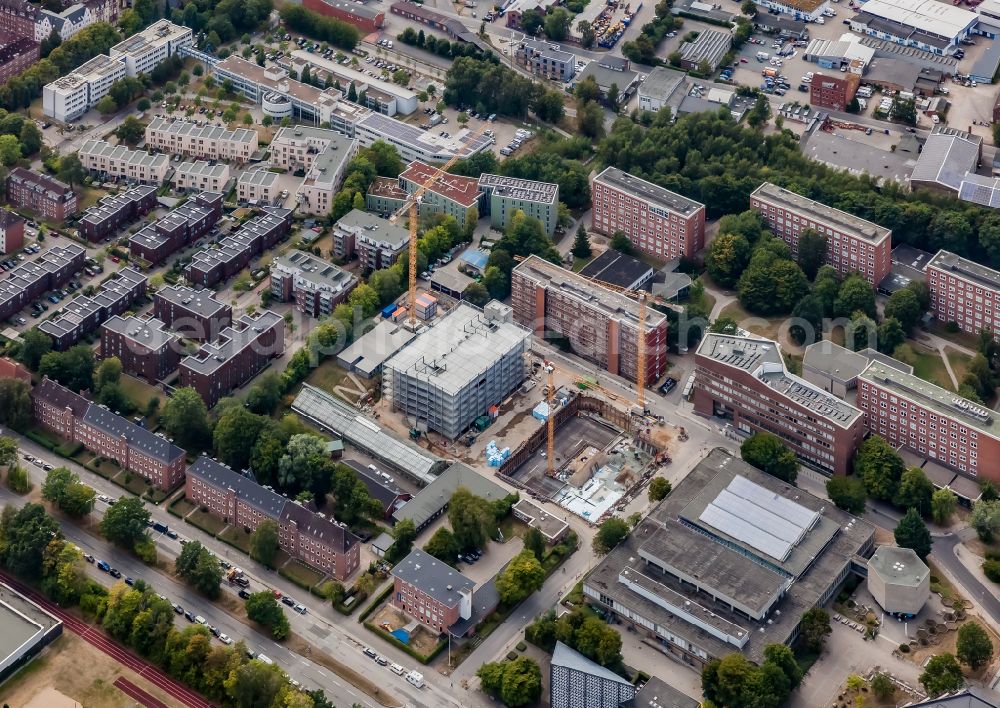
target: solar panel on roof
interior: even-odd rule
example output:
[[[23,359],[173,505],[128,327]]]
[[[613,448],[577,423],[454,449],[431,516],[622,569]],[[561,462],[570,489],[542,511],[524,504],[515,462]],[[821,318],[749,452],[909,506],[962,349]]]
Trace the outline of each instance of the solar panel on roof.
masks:
[[[792,543],[780,539],[753,525],[744,519],[729,512],[713,504],[709,504],[699,516],[700,520],[739,541],[779,561],[784,561],[788,556],[792,547]]]
[[[744,477],[736,475],[726,488],[731,492],[790,521],[803,529],[810,529],[819,517],[819,513],[811,510],[795,502],[765,488]]]
[[[796,543],[800,538],[802,531],[799,526],[764,509],[756,509],[748,522],[773,536],[790,543]],[[746,517],[746,504],[745,500],[724,489],[711,504],[736,516]]]

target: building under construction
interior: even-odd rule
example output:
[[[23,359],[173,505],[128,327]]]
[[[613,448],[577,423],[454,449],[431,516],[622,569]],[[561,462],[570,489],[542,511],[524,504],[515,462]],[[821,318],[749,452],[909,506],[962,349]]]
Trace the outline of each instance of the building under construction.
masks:
[[[488,414],[490,408],[498,405],[518,387],[526,377],[526,355],[530,342],[530,332],[514,322],[510,307],[493,300],[482,311],[467,303],[461,303],[383,364],[383,394],[395,410],[402,411],[415,427],[433,430],[450,439],[455,439],[479,417]]]
[[[565,337],[575,354],[633,382],[637,380],[639,352],[638,340],[640,305],[626,295],[532,255],[519,264],[512,272],[512,302],[515,321],[531,329],[539,338]],[[645,382],[655,382],[666,373],[667,317],[660,312],[648,308],[645,318]]]

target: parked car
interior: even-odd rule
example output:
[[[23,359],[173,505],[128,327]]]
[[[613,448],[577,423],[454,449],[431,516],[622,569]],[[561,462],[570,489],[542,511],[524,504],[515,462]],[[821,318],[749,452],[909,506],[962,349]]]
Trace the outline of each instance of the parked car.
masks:
[[[660,392],[664,395],[670,393],[677,384],[677,380],[671,377],[668,377],[660,388]]]
[[[282,603],[288,606],[293,607],[297,604],[295,600],[291,597],[286,595],[280,599]]]
[[[222,633],[218,635],[219,640],[224,644],[228,646],[228,645],[232,645],[233,641],[227,634]]]
[[[369,647],[365,647],[362,653],[370,658],[375,659],[378,657],[377,653]]]
[[[190,622],[194,622],[195,618],[194,614],[190,611],[185,611],[184,613],[184,617]]]
[[[121,578],[122,576],[121,572],[117,569],[112,567],[109,571],[110,575],[115,578]]]
[[[88,553],[83,556],[86,562],[91,563],[91,564],[95,563],[95,559],[94,556]]]
[[[240,598],[245,600],[250,598],[251,593],[244,589],[240,589],[239,593],[238,593]]]
[[[104,572],[109,572],[111,569],[109,564],[105,560],[101,560],[96,563],[98,569]]]

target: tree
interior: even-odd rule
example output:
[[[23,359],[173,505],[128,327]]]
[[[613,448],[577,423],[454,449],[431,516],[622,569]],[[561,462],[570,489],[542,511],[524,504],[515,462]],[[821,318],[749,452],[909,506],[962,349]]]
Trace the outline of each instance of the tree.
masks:
[[[916,509],[910,508],[899,522],[894,532],[894,537],[898,546],[914,550],[921,559],[925,561],[930,552],[933,540],[927,528]]]
[[[67,183],[71,187],[82,184],[86,176],[86,172],[78,156],[74,153],[60,157],[58,175],[59,179]]]
[[[0,437],[0,465],[9,466],[15,463],[17,459],[18,449],[18,444],[13,438],[7,437]]]
[[[827,237],[808,227],[800,233],[798,245],[798,263],[809,280],[814,280],[819,269],[825,261],[827,249]]]
[[[261,522],[250,536],[250,556],[269,568],[273,568],[273,560],[280,546],[278,525],[275,521],[268,519]]]
[[[896,505],[904,509],[915,508],[920,515],[927,515],[931,510],[931,500],[935,488],[921,468],[911,467],[903,473],[894,501]]]
[[[888,501],[894,498],[901,477],[906,465],[897,451],[880,436],[872,435],[861,443],[855,456],[854,465],[855,473],[862,481],[868,494],[874,498]]]
[[[87,344],[79,344],[63,352],[49,352],[42,357],[38,370],[41,375],[55,380],[73,391],[82,391],[94,389],[93,375],[94,371],[94,352]]]
[[[500,600],[503,604],[509,607],[517,605],[532,593],[541,588],[545,578],[545,572],[532,550],[525,549],[511,560],[503,571],[498,576],[496,584]]]
[[[21,335],[20,340],[21,344],[18,358],[26,366],[33,371],[37,371],[41,360],[43,356],[52,350],[52,339],[46,334],[42,332],[36,327],[32,327]]]
[[[745,439],[741,446],[741,456],[743,460],[769,474],[794,485],[797,476],[798,462],[793,452],[775,435],[768,433],[756,433]]]
[[[711,243],[706,254],[705,263],[709,275],[715,283],[724,288],[730,288],[736,285],[742,273],[750,262],[751,250],[749,241],[743,236],[738,234],[720,234]]]
[[[620,661],[622,641],[620,634],[596,617],[592,616],[586,618],[575,631],[572,640],[573,647],[585,656],[604,666],[614,665]]]
[[[483,284],[476,282],[472,282],[466,288],[462,295],[462,299],[477,307],[483,308],[489,302],[490,298],[489,293]]]
[[[872,319],[876,316],[875,293],[871,285],[860,274],[852,273],[845,278],[841,284],[834,305],[834,314],[839,317],[849,317],[859,310]]]
[[[306,490],[312,489],[315,477],[320,471],[324,462],[327,458],[325,445],[322,439],[312,434],[303,433],[291,436],[288,442],[285,453],[280,460],[278,470],[277,484],[282,488],[293,494]]]
[[[592,48],[596,40],[596,34],[591,23],[585,20],[581,20],[577,25],[577,29],[581,36],[581,45],[586,49]]]
[[[956,655],[959,660],[975,671],[992,660],[994,648],[989,636],[982,626],[973,621],[969,621],[959,627],[957,635]]]
[[[740,303],[750,311],[766,316],[790,312],[796,303],[808,293],[809,285],[805,275],[796,263],[790,259],[777,257],[770,260],[757,260],[755,256],[739,279]]]
[[[591,257],[592,251],[587,232],[582,222],[577,230],[573,245],[571,251],[574,256],[581,259]]]
[[[281,375],[274,371],[268,371],[259,378],[256,384],[252,386],[246,400],[246,408],[254,413],[261,415],[270,414],[281,399],[284,390]]]
[[[203,400],[193,387],[183,387],[175,390],[172,396],[162,408],[161,421],[168,435],[177,441],[179,445],[191,452],[196,452],[205,448],[210,444],[211,438],[207,409]]]
[[[931,499],[931,515],[934,522],[940,525],[945,525],[949,523],[957,507],[957,496],[950,489],[942,488],[934,492]]]
[[[43,553],[50,541],[61,536],[58,523],[48,515],[40,504],[28,503],[16,511],[10,506],[5,507],[0,527],[0,557],[8,570],[19,576],[30,579],[39,577],[42,572]]]
[[[671,492],[672,488],[670,481],[662,477],[656,477],[649,483],[648,494],[650,501],[657,502],[665,498]]]
[[[747,125],[756,130],[761,129],[766,123],[771,114],[770,106],[765,95],[758,95],[753,106],[747,114]]]
[[[610,247],[615,250],[626,255],[632,254],[633,250],[633,244],[627,235],[621,231],[616,231],[613,235],[610,241]]]
[[[629,534],[629,526],[622,519],[612,516],[605,520],[599,527],[593,538],[592,544],[594,552],[600,554],[604,554],[610,551],[626,538]]]
[[[892,293],[889,297],[884,308],[884,318],[896,318],[908,334],[918,322],[922,314],[923,310],[917,295],[913,289],[905,288]]]
[[[222,568],[213,554],[198,541],[190,540],[183,545],[181,553],[175,561],[175,567],[177,574],[194,588],[208,597],[214,599],[219,598],[222,575]]]
[[[516,707],[534,704],[539,700],[541,693],[541,671],[537,663],[528,657],[520,656],[513,660],[483,664],[476,672],[481,681],[482,689],[491,696],[498,697],[507,706]]]
[[[833,477],[827,481],[826,486],[827,495],[837,507],[856,515],[862,514],[865,509],[866,493],[864,485],[856,476],[838,476]]]
[[[577,105],[577,130],[584,136],[595,140],[604,136],[604,114],[601,108],[596,103],[588,102],[581,104],[578,100]]]
[[[895,692],[896,688],[895,684],[889,675],[884,672],[878,672],[871,678],[870,685],[873,693],[878,699],[884,701],[892,696]]]
[[[94,386],[96,393],[102,391],[106,386],[117,384],[120,380],[122,372],[122,366],[121,361],[116,357],[112,356],[102,360],[98,365],[94,377]]]
[[[67,514],[77,517],[84,516],[92,510],[95,496],[94,490],[88,486],[81,483],[78,475],[63,466],[49,471],[42,486],[42,494],[43,498],[54,503]]]
[[[242,406],[234,406],[227,409],[219,418],[213,434],[215,453],[227,465],[237,471],[246,469],[249,465],[253,447],[268,420],[252,413]]]
[[[975,529],[980,540],[989,544],[1000,531],[1000,501],[980,499],[974,505],[969,518],[970,525]]]
[[[800,629],[803,639],[809,649],[815,653],[821,653],[824,647],[826,638],[832,632],[829,613],[825,609],[815,606],[804,613],[801,620]]]
[[[461,551],[459,544],[453,533],[446,527],[442,526],[435,532],[424,547],[424,551],[438,559],[453,566],[457,561],[458,555]]]
[[[131,115],[126,117],[120,126],[115,131],[117,136],[121,142],[131,145],[135,145],[143,139],[145,131],[145,126],[134,116]]]
[[[252,594],[245,603],[248,618],[266,627],[271,631],[273,638],[280,641],[286,638],[290,630],[287,618],[271,591],[266,590]]]
[[[529,527],[522,537],[524,548],[532,553],[539,562],[543,561],[545,556],[546,544],[545,540],[541,532],[536,527]]]
[[[387,552],[387,556],[391,562],[395,563],[409,555],[417,535],[416,529],[412,519],[404,518],[397,522],[392,530],[392,534],[394,541],[392,546]]]
[[[105,95],[96,103],[95,107],[101,114],[106,116],[117,111],[119,107],[113,98],[109,95]]]
[[[26,494],[31,490],[33,486],[28,476],[26,469],[15,463],[8,467],[8,475],[7,484],[9,489],[18,494]]]
[[[24,158],[35,154],[39,152],[43,144],[43,137],[40,130],[34,121],[25,121],[22,126],[19,135],[21,154]]]
[[[136,543],[146,538],[146,528],[151,515],[138,497],[121,497],[107,509],[100,523],[100,529],[103,535],[111,542],[127,548],[134,548]]]
[[[890,317],[885,319],[878,325],[877,332],[877,338],[878,350],[883,353],[891,353],[904,344],[906,340],[907,335],[903,327],[897,319]]]
[[[492,508],[486,500],[474,495],[467,489],[463,487],[459,487],[452,497],[448,512],[449,521],[460,550],[469,550],[481,547],[487,542],[496,526],[496,519]]]
[[[932,656],[925,665],[924,672],[919,676],[919,681],[930,696],[937,696],[946,692],[956,691],[964,685],[964,678],[959,664],[955,656],[949,653],[943,653]]]

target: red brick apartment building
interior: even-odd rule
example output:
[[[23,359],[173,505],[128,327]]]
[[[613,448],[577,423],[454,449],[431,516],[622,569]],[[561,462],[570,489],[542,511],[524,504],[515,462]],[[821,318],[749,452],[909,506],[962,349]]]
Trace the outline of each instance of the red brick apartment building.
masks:
[[[438,633],[449,633],[453,626],[472,617],[473,609],[473,591],[475,583],[450,566],[421,550],[415,548],[407,557],[392,569],[394,584],[391,601],[394,605]]]
[[[218,338],[221,332],[232,323],[232,306],[216,300],[210,290],[198,291],[188,287],[175,285],[162,288],[155,293],[153,305],[153,316],[165,323],[168,327],[184,337],[201,341],[212,341]]]
[[[196,389],[210,409],[233,390],[245,384],[267,366],[270,360],[281,355],[284,350],[284,319],[271,310],[263,310],[254,315],[244,314],[229,327],[224,328],[215,342],[203,344],[197,353],[180,360],[180,386],[190,386]]]
[[[0,83],[6,83],[14,76],[24,71],[39,60],[40,54],[40,44],[29,37],[18,36],[0,30]]]
[[[859,86],[861,76],[851,73],[846,73],[836,76],[816,73],[811,84],[810,93],[810,102],[813,106],[826,108],[843,112],[851,102]]]
[[[592,181],[592,228],[603,235],[611,236],[618,231],[623,232],[637,249],[662,260],[669,260],[680,257],[692,257],[704,247],[705,222],[705,206],[687,198],[613,167],[608,167]]]
[[[0,253],[7,254],[12,253],[22,248],[24,241],[24,232],[25,220],[17,214],[5,209],[0,209]]]
[[[1000,424],[996,412],[977,405],[941,387],[874,360],[857,378],[857,404],[864,411],[870,431],[883,437],[895,447],[903,447],[975,479],[988,479],[1000,484]]]
[[[41,15],[40,8],[24,0],[0,0],[0,30],[7,32],[17,37],[34,38],[36,23]]]
[[[303,7],[311,11],[349,23],[368,33],[375,31],[383,26],[385,17],[384,11],[350,0],[303,0]]]
[[[766,182],[761,185],[750,197],[750,206],[764,217],[769,229],[790,246],[793,256],[797,255],[798,239],[803,230],[812,229],[828,238],[825,263],[831,265],[842,275],[857,271],[875,288],[891,270],[891,230]]]
[[[141,185],[116,195],[106,197],[85,211],[79,222],[79,234],[92,243],[97,243],[113,235],[124,225],[135,221],[151,212],[157,205],[156,188],[150,185]]]
[[[137,474],[155,486],[169,490],[184,480],[185,471],[185,454],[183,450],[164,439],[67,389],[51,379],[46,378],[31,391],[36,422],[69,441],[80,444],[100,456],[112,459],[123,469]]]
[[[758,432],[769,432],[781,438],[803,462],[835,474],[849,473],[855,449],[866,433],[865,420],[860,410],[820,388],[788,372],[777,343],[768,339],[708,333],[697,349],[694,400],[695,412],[708,416],[718,416],[731,420],[738,433],[747,435]]]
[[[228,522],[252,532],[264,520],[273,520],[279,525],[279,546],[289,555],[342,581],[348,578],[359,568],[361,541],[345,527],[306,507],[285,498],[206,456],[201,456],[188,470],[185,488],[185,497]]]
[[[562,335],[569,340],[574,354],[594,363],[615,374],[636,382],[638,365],[638,304],[630,298],[533,255],[518,264],[512,273],[512,304],[516,323],[531,328],[536,337],[545,338],[547,333]],[[646,318],[646,364],[645,381],[651,385],[666,373],[667,317],[649,307]]]
[[[941,322],[954,322],[965,332],[976,334],[985,328],[996,338],[1000,337],[1000,272],[993,270],[950,252],[941,250],[927,263],[926,280],[930,292],[932,313]]]
[[[59,222],[78,211],[77,197],[70,187],[62,182],[46,175],[30,171],[17,166],[8,174],[6,186],[8,201],[15,206],[32,210],[45,219]]]
[[[179,336],[167,330],[166,326],[161,320],[133,316],[123,317],[116,315],[107,320],[101,327],[101,358],[116,357],[121,361],[123,371],[146,380],[152,384],[166,378],[179,366],[181,345]]]

